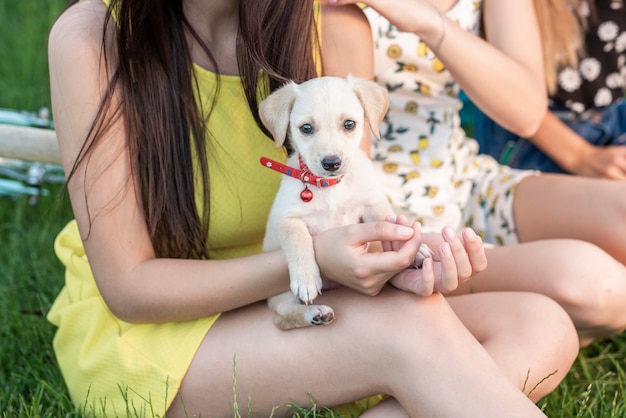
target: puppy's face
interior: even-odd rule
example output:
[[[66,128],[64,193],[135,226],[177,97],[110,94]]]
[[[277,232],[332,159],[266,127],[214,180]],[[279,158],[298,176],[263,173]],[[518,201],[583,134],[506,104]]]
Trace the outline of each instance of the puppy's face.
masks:
[[[292,145],[312,172],[319,176],[330,176],[344,174],[349,168],[351,155],[358,151],[363,134],[364,120],[364,112],[360,102],[353,91],[346,82],[340,79],[316,79],[299,86],[295,100],[289,116],[289,132],[288,137]]]
[[[313,174],[325,177],[344,175],[349,170],[351,156],[358,152],[363,137],[366,120],[369,120],[376,135],[378,128],[388,104],[386,91],[372,82],[352,78],[320,77],[300,84],[290,83],[270,95],[260,106],[260,116],[264,123],[272,133],[279,147],[287,137],[293,147]]]

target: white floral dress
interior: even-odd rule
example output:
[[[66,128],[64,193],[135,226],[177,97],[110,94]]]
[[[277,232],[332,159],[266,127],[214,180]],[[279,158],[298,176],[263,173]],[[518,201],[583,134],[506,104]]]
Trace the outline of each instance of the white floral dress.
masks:
[[[458,98],[459,87],[443,64],[417,35],[401,32],[371,8],[364,8],[373,32],[375,47],[375,73],[377,82],[388,89],[390,96],[390,108],[381,129],[381,140],[372,142],[372,155],[375,167],[380,173],[385,190],[397,214],[405,214],[411,221],[420,220],[424,231],[439,231],[446,224],[460,229],[469,225],[487,242],[498,244],[518,243],[512,212],[512,203],[515,186],[522,178],[535,172],[516,170],[500,165],[490,156],[479,155],[476,141],[466,136],[460,125],[461,102]],[[467,31],[476,32],[480,21],[481,0],[460,0],[445,14]]]

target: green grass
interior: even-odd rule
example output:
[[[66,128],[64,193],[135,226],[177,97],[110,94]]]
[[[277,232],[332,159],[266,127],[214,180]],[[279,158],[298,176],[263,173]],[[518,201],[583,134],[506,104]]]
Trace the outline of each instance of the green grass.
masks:
[[[55,361],[51,346],[54,329],[44,317],[62,284],[63,271],[52,251],[52,239],[66,221],[71,218],[71,211],[66,201],[51,196],[41,198],[37,206],[30,206],[27,197],[12,198],[0,197],[0,234],[2,241],[0,248],[0,319],[0,415],[8,417],[53,417],[70,416],[73,409],[66,393],[63,381]],[[60,187],[49,187],[53,196],[58,196]]]
[[[83,415],[72,406],[50,347],[55,328],[46,321],[45,315],[63,283],[63,270],[53,254],[52,247],[54,236],[72,216],[68,201],[60,197],[60,186],[49,186],[50,196],[41,198],[36,206],[31,206],[26,197],[10,198],[0,196],[0,417],[79,417]],[[46,46],[47,32],[54,19],[66,4],[65,0],[7,0],[0,3],[0,107],[36,112],[42,106],[50,107],[47,73]],[[550,417],[626,417],[626,404],[624,393],[626,386],[626,334],[600,341],[582,351],[566,379],[550,396],[538,403]],[[298,417],[330,418],[330,413],[315,412],[314,408],[300,408],[296,413]],[[240,414],[247,417],[246,400],[240,400]]]
[[[50,107],[47,60],[47,36],[51,24],[68,2],[67,0],[7,0],[0,2],[0,65],[0,107],[5,107],[23,110],[37,111],[42,106]]]

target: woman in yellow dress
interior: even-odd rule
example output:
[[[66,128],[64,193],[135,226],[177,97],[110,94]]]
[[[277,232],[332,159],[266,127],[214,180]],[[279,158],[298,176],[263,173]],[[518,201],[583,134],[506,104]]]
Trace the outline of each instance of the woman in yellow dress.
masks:
[[[470,295],[446,300],[436,291],[467,280],[486,267],[481,239],[467,229],[460,236],[450,229],[423,237],[436,250],[434,270],[416,271],[396,283],[393,279],[406,270],[422,239],[418,225],[405,226],[387,222],[360,224],[331,230],[315,237],[316,258],[324,276],[345,286],[318,297],[335,308],[338,318],[331,326],[282,332],[274,326],[264,299],[288,289],[287,265],[281,252],[261,253],[265,221],[281,176],[260,166],[259,157],[286,158],[257,123],[257,101],[288,80],[303,81],[321,74],[372,76],[351,57],[351,38],[370,30],[358,7],[322,8],[318,27],[313,1],[247,0],[83,0],[72,5],[55,23],[49,38],[50,77],[55,123],[75,219],[58,235],[54,249],[66,268],[65,284],[47,317],[58,327],[53,347],[73,401],[88,414],[107,416],[230,416],[250,408],[252,416],[286,415],[290,404],[338,406],[379,394],[390,395],[398,404],[381,403],[365,413],[389,416],[410,415],[542,416],[533,402],[558,385],[576,356],[577,340],[572,324],[560,306],[542,296],[524,293]],[[396,251],[366,252],[369,242],[395,241]],[[422,279],[431,289],[431,296],[417,297],[409,289]],[[320,29],[323,61],[315,60]]]

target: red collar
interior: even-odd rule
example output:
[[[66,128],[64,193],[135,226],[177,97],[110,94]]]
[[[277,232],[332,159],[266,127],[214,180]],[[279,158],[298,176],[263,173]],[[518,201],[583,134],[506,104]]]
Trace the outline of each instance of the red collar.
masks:
[[[261,157],[260,162],[263,166],[300,180],[305,184],[305,188],[301,191],[300,198],[305,202],[310,202],[313,198],[313,193],[308,188],[307,183],[321,188],[335,185],[341,182],[343,175],[335,177],[322,177],[312,174],[307,166],[301,160],[300,155],[298,158],[300,170],[270,159],[266,157]]]
[[[312,174],[307,166],[301,160],[300,155],[298,158],[300,169],[296,169],[265,157],[261,157],[260,162],[264,166],[294,178],[299,179],[304,183],[306,183],[320,187],[328,187],[340,183],[343,177],[343,175],[335,177],[322,177]]]

